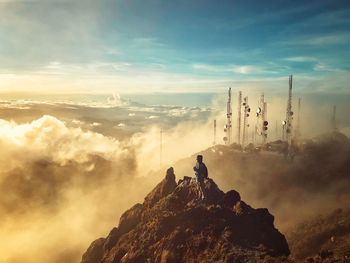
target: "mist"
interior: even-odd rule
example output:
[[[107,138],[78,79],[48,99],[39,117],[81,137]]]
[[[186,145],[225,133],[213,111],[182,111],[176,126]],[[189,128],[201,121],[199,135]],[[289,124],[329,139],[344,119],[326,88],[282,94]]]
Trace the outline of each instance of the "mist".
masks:
[[[147,176],[154,170],[160,169],[159,142],[159,127],[150,125],[144,132],[135,133],[127,140],[119,140],[92,131],[70,126],[53,116],[45,115],[31,122],[18,124],[13,121],[1,120],[0,127],[0,164],[0,187],[2,194],[0,200],[0,210],[1,218],[0,229],[2,253],[0,260],[4,262],[25,262],[78,262],[86,246],[97,236],[106,235],[111,226],[116,225],[122,212],[137,202],[141,202],[146,194],[159,181],[158,177]],[[184,122],[164,132],[165,162],[171,163],[211,145],[206,139],[209,135],[205,130],[206,122]],[[191,147],[183,148],[176,145],[191,145]]]
[[[2,194],[0,198],[0,246],[3,252],[0,258],[2,262],[37,262],[78,262],[87,246],[98,236],[106,236],[111,228],[116,225],[121,214],[137,202],[142,202],[146,194],[162,179],[167,168],[174,165],[177,179],[183,176],[192,176],[193,154],[211,147],[213,142],[213,119],[217,120],[218,125],[216,142],[221,145],[226,114],[222,106],[226,98],[223,94],[214,96],[212,104],[199,107],[165,106],[150,106],[124,101],[114,105],[108,105],[108,97],[101,104],[56,102],[11,101],[2,103],[0,127],[0,187]],[[342,186],[347,186],[344,175],[333,178],[317,170],[316,153],[320,150],[311,147],[311,159],[297,159],[290,165],[279,155],[245,155],[218,149],[204,152],[204,157],[212,177],[223,190],[235,189],[239,191],[243,199],[256,207],[267,207],[276,217],[276,225],[286,230],[300,220],[314,214],[321,208],[325,211],[344,204],[348,197]],[[313,114],[315,103],[304,103],[302,109],[302,134],[305,139],[328,130],[328,103],[321,104],[317,101],[319,107],[315,110],[321,113],[310,120],[308,116]],[[285,100],[283,96],[270,97],[267,93],[269,129],[269,140],[279,139],[279,134],[274,131],[274,121],[283,120]],[[253,113],[260,93],[247,91]],[[348,127],[343,109],[339,113],[339,127],[344,130]],[[335,163],[346,162],[345,153],[338,151],[343,157],[335,156]],[[321,173],[317,181],[308,170]],[[329,157],[335,149],[324,146]],[[160,130],[162,130],[162,158],[160,154]],[[256,123],[253,115],[250,119],[251,126]],[[237,107],[234,94],[233,109]],[[237,138],[233,127],[233,138]],[[298,210],[298,216],[293,215]]]
[[[300,152],[292,161],[276,151],[251,152],[243,153],[233,147],[219,146],[214,146],[204,151],[198,152],[204,156],[204,160],[209,170],[209,176],[215,180],[223,191],[234,189],[241,194],[242,199],[254,207],[266,207],[275,217],[276,227],[283,232],[290,232],[296,224],[319,215],[326,215],[338,208],[349,208],[349,190],[350,139],[341,133],[327,133],[306,141],[301,145]],[[189,170],[193,165],[196,155],[179,161],[173,166],[178,177],[190,176]]]

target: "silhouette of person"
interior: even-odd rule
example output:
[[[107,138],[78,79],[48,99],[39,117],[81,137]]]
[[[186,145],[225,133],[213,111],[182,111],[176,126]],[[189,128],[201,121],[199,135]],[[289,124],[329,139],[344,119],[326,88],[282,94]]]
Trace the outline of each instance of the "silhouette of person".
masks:
[[[203,162],[203,157],[202,155],[198,155],[196,159],[197,161],[196,165],[193,168],[195,172],[196,177],[196,181],[199,183],[202,183],[206,177],[207,179],[208,177],[208,171],[206,166]]]
[[[204,190],[204,179],[207,178],[208,178],[208,171],[206,166],[203,162],[203,157],[202,155],[198,155],[196,159],[197,161],[196,165],[193,168],[195,172],[196,180],[197,183],[199,188],[199,192],[198,194],[200,199],[203,200],[205,199]]]

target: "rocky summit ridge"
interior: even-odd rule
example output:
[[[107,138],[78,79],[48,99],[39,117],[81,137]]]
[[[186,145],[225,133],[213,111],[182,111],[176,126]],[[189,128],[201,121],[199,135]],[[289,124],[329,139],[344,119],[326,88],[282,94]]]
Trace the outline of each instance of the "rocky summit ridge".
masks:
[[[185,177],[177,183],[174,174],[168,172],[166,176],[146,197],[143,204],[136,204],[121,216],[118,227],[114,227],[106,238],[100,238],[94,241],[83,255],[81,263],[134,263],[157,262],[163,263],[178,262],[283,262],[290,253],[285,237],[274,226],[274,218],[266,208],[254,209],[243,201],[237,191],[232,190],[225,193],[219,189],[215,182],[209,178],[205,179],[201,186],[192,177]]]

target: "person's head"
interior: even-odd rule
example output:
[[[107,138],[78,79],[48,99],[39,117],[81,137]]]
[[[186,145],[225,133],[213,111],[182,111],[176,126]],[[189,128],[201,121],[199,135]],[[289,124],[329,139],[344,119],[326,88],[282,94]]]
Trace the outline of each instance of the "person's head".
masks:
[[[200,163],[202,163],[203,159],[203,156],[201,155],[197,155],[197,161]]]

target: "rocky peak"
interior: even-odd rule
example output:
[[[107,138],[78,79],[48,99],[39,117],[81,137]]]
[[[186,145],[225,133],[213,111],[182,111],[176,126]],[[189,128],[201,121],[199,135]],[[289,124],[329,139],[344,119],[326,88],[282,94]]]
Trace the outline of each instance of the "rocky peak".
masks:
[[[169,168],[164,179],[147,195],[143,204],[137,204],[122,215],[118,227],[113,228],[109,235],[105,238],[101,238],[93,242],[83,256],[82,263],[145,262],[255,262],[270,258],[278,258],[279,262],[283,261],[283,257],[289,255],[289,249],[285,237],[273,226],[274,218],[266,209],[254,209],[241,200],[240,194],[234,190],[225,193],[221,191],[212,179],[205,179],[203,183],[199,184],[192,177],[185,177],[176,183],[173,169]]]
[[[174,190],[177,186],[175,179],[174,169],[171,167],[167,170],[165,178],[145,197],[144,206],[148,208],[150,208],[161,199],[169,194],[174,191]]]

